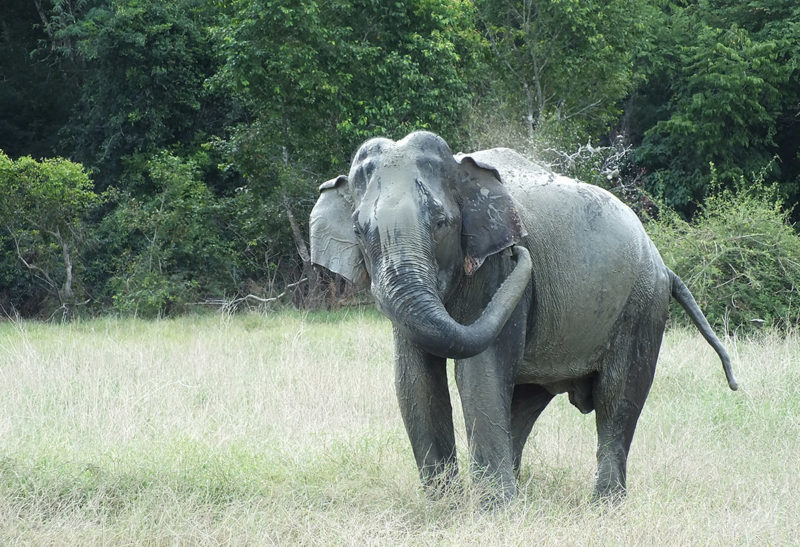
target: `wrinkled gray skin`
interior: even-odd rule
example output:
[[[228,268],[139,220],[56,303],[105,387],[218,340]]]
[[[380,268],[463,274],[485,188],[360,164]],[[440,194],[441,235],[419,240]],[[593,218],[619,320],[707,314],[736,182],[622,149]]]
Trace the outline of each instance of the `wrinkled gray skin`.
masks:
[[[450,482],[456,471],[455,441],[445,362],[452,357],[468,435],[473,469],[479,477],[487,477],[493,500],[506,501],[513,496],[523,448],[536,419],[556,393],[565,393],[581,413],[595,411],[598,436],[596,497],[617,497],[625,492],[627,456],[636,424],[652,382],[671,296],[679,301],[720,356],[731,388],[736,389],[728,356],[683,283],[665,265],[634,213],[610,193],[551,173],[509,149],[493,149],[455,158],[446,143],[433,133],[416,132],[397,142],[378,138],[366,142],[356,153],[348,176],[326,182],[311,216],[312,260],[358,283],[369,283],[379,308],[394,324],[396,394],[423,483],[434,491]]]

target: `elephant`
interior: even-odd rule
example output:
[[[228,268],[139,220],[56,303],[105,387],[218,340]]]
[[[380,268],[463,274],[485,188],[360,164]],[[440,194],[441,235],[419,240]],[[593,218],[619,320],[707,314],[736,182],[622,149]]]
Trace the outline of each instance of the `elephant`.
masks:
[[[515,494],[523,448],[536,420],[555,395],[565,393],[581,413],[595,412],[597,436],[597,468],[593,499],[619,499],[625,494],[627,459],[636,424],[652,383],[671,298],[677,300],[721,359],[730,389],[738,389],[728,354],[682,280],[666,266],[635,213],[607,190],[556,174],[505,147],[454,156],[445,140],[433,133],[419,130],[398,141],[378,137],[368,140],[355,153],[348,173],[323,183],[310,217],[311,261],[371,291],[379,310],[392,321],[396,396],[424,488],[431,493],[456,484],[457,465],[453,419],[445,360],[455,360],[455,377],[468,436],[470,466],[491,503],[507,503]]]

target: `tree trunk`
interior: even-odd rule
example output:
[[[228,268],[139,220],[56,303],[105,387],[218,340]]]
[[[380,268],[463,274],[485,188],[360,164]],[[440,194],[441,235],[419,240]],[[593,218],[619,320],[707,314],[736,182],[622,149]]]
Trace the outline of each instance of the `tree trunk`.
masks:
[[[285,193],[282,200],[284,208],[290,225],[295,246],[303,264],[303,277],[308,280],[308,289],[304,300],[306,305],[314,305],[319,298],[318,290],[319,286],[317,273],[312,264],[309,250],[301,230],[291,209],[288,198]]]
[[[70,319],[72,314],[73,294],[73,264],[69,244],[61,235],[59,229],[55,234],[62,248],[62,252],[64,261],[65,277],[61,292],[61,299],[63,312],[62,319],[66,320]]]

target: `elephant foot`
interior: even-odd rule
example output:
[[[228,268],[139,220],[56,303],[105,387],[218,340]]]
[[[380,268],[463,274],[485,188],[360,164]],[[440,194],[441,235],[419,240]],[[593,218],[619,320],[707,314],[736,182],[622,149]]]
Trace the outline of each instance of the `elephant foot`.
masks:
[[[614,505],[622,501],[626,497],[627,489],[626,491],[625,463],[618,461],[611,465],[606,461],[601,461],[592,498],[593,503],[605,502]]]
[[[627,494],[626,488],[618,486],[616,488],[612,488],[600,490],[596,487],[590,500],[592,504],[601,505],[616,506],[624,500]]]
[[[508,507],[515,495],[512,495],[497,494],[481,498],[478,505],[481,512],[489,513],[502,510]]]
[[[454,465],[449,467],[444,471],[423,481],[423,490],[427,498],[433,501],[438,501],[450,499],[458,499],[462,498],[465,490],[463,483],[458,476],[457,469]]]
[[[473,475],[472,490],[478,505],[484,511],[492,511],[506,507],[512,501],[516,494],[516,481],[511,473],[511,477],[502,477],[497,474],[487,474],[486,472]]]

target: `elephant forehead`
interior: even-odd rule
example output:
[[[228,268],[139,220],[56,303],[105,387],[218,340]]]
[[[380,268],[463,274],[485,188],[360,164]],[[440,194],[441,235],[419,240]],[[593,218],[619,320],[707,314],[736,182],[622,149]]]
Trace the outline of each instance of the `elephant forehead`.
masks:
[[[416,165],[421,167],[426,166],[437,167],[448,161],[456,163],[446,143],[439,138],[420,138],[410,139],[409,137],[399,141],[392,147],[383,149],[379,157],[385,166],[400,166],[405,165],[409,167]]]
[[[423,186],[412,180],[411,184],[395,185],[388,189],[385,185],[376,184],[371,186],[361,203],[358,212],[358,216],[361,221],[368,225],[373,237],[378,239],[382,250],[403,240],[415,240],[428,229],[426,219],[429,215],[430,202],[437,202],[427,194]],[[379,186],[382,190],[378,191]]]
[[[441,211],[454,203],[448,192],[449,187],[441,182],[441,178],[437,173],[433,173],[428,169],[423,169],[418,165],[411,166],[389,166],[376,171],[370,180],[365,193],[361,202],[361,208],[368,207],[374,210],[377,216],[391,218],[393,208],[399,207],[409,213],[413,210],[420,219],[429,216],[434,210]],[[376,213],[379,209],[383,212],[379,215]]]
[[[417,131],[411,133],[404,138],[397,142],[397,149],[415,149],[424,152],[431,152],[442,157],[447,156],[452,156],[449,146],[443,138],[433,133],[425,131]]]
[[[375,184],[375,192],[371,192],[364,198],[374,198],[370,205],[372,216],[379,226],[394,227],[398,229],[413,229],[414,225],[420,224],[422,219],[423,205],[429,199],[421,185],[413,180],[403,184]]]
[[[369,158],[379,156],[384,150],[388,150],[392,148],[395,142],[387,138],[377,137],[367,141],[359,148],[354,156],[353,164],[364,161]]]
[[[355,195],[362,194],[366,189],[368,183],[371,178],[374,171],[376,162],[372,158],[367,158],[360,162],[354,162],[351,168],[348,178],[348,183],[351,194]]]

